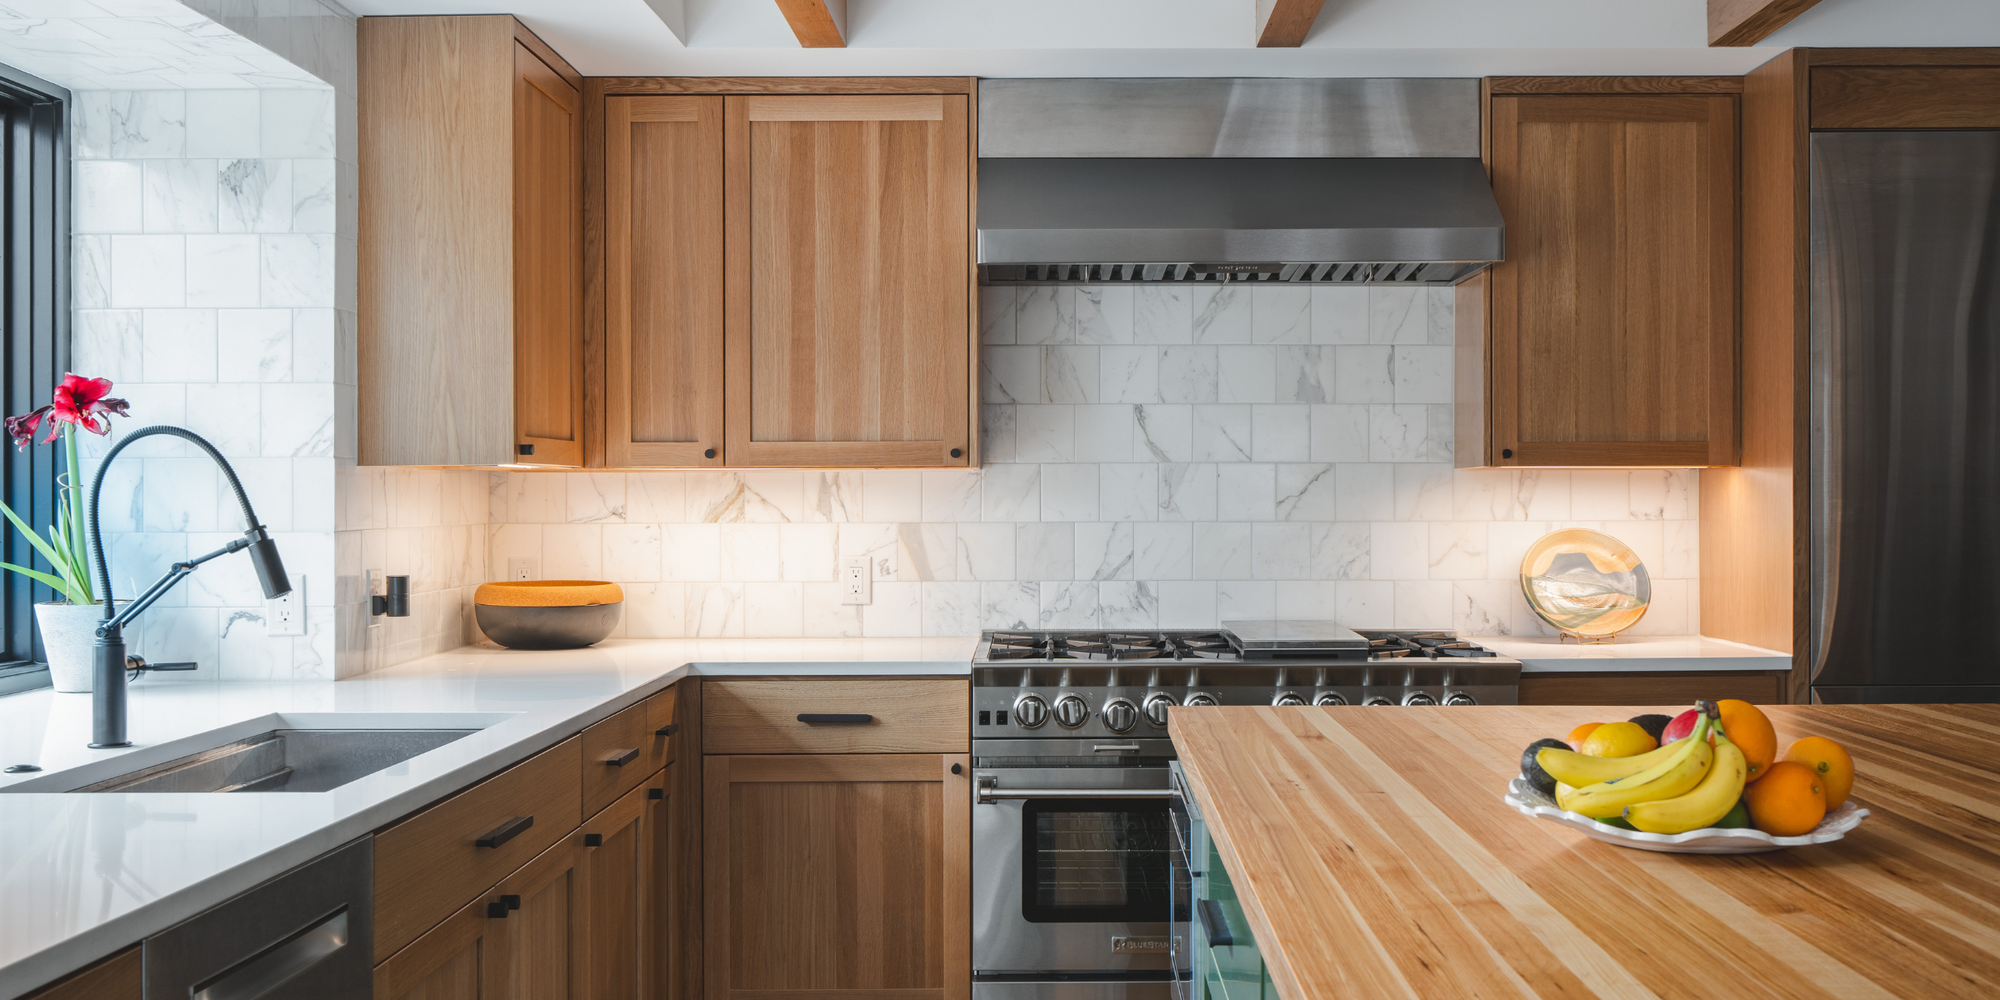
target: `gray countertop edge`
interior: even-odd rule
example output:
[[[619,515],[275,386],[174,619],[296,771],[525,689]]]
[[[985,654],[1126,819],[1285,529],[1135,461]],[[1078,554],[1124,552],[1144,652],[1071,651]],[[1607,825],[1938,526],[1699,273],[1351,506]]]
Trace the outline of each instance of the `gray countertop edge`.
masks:
[[[768,662],[683,663],[574,715],[555,722],[428,782],[356,812],[152,902],[110,918],[59,943],[0,968],[0,1000],[15,1000],[94,964],[325,853],[465,789],[571,737],[590,726],[688,676],[785,677],[792,671],[837,668],[846,676],[869,676],[862,661],[776,663]],[[937,672],[911,672],[923,661],[890,661],[896,678],[969,676],[970,662],[940,662]]]

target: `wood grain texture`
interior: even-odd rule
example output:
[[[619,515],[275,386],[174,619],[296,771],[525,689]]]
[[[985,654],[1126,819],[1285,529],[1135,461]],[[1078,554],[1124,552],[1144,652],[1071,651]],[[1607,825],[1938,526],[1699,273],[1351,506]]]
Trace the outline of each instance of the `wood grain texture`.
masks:
[[[612,467],[717,466],[724,464],[723,98],[695,96],[606,97],[604,193],[606,463]]]
[[[1573,95],[1491,96],[1489,162],[1496,196],[1509,222],[1509,258],[1491,270],[1491,441],[1488,446],[1500,465],[1722,465],[1736,462],[1735,336],[1736,98],[1726,95]]]
[[[508,995],[521,1000],[585,1000],[588,996],[588,966],[582,959],[586,924],[583,877],[580,869],[582,834],[574,831],[500,882],[493,890],[494,897],[519,897],[519,907],[502,920],[500,952]]]
[[[372,993],[380,1000],[512,1000],[506,981],[506,966],[501,953],[504,946],[504,923],[487,917],[487,906],[498,898],[497,892],[490,892],[471,901],[409,945],[374,968]]]
[[[22,1000],[141,1000],[143,988],[142,947],[135,945],[26,996]]]
[[[528,49],[563,80],[571,90],[581,93],[584,86],[584,78],[558,53],[530,29],[517,20],[514,25],[514,38],[518,44]]]
[[[1986,66],[2000,65],[2000,47],[1942,47],[1938,48],[1814,48],[1804,50],[1797,55],[1812,66]]]
[[[776,0],[777,5],[801,46],[805,48],[844,48],[846,44],[846,0]]]
[[[1493,77],[1486,81],[1492,94],[1737,94],[1743,91],[1742,77],[1690,76],[1658,76],[1654,77]]]
[[[2000,66],[1888,66],[1838,67],[1814,66],[1810,72],[1811,128],[1817,130],[1854,129],[2000,129]]]
[[[748,97],[745,102],[746,118],[752,122],[774,121],[795,122],[836,121],[943,121],[945,117],[945,98],[940,95],[914,95],[894,96],[872,95],[796,95]]]
[[[517,38],[515,49],[513,171],[514,423],[516,464],[580,467],[584,464],[584,360],[582,298],[581,149],[582,135],[581,94],[559,73]]]
[[[582,87],[583,135],[582,217],[584,381],[584,451],[586,468],[600,468],[606,465],[607,408],[606,255],[606,105],[602,78],[589,78]]]
[[[639,936],[640,996],[661,1000],[678,1000],[683,995],[677,978],[681,965],[677,945],[681,930],[677,913],[682,893],[687,892],[689,871],[698,876],[699,869],[683,870],[675,858],[679,849],[677,767],[671,763],[647,781],[640,791],[644,794],[638,880],[641,887],[642,924]]]
[[[943,97],[943,120],[854,120],[856,102],[878,102],[884,115],[900,110],[904,97],[793,98],[827,102],[831,120],[751,121],[751,97],[725,97],[725,222],[726,431],[729,463],[735,466],[965,466],[973,421],[962,373],[974,337],[966,280],[966,204],[970,181],[966,98]]]
[[[493,16],[363,18],[358,27],[359,216],[358,295],[359,462],[364,465],[494,465],[513,461],[514,297],[512,145],[516,41],[513,17]]]
[[[1520,678],[1519,703],[1523,705],[1621,705],[1636,702],[1692,705],[1695,700],[1737,699],[1760,705],[1788,702],[1789,673],[1780,671],[1767,672],[1653,672],[1555,673],[1524,675]]]
[[[1454,287],[1454,360],[1453,364],[1454,426],[1454,465],[1459,468],[1485,467],[1491,464],[1489,398],[1489,275],[1483,272]]]
[[[1256,0],[1257,24],[1257,46],[1261,48],[1276,47],[1299,47],[1307,37],[1323,5],[1325,0]]]
[[[686,751],[669,769],[672,779],[668,800],[673,828],[669,833],[672,897],[668,928],[672,959],[676,964],[665,1000],[698,1000],[705,993],[705,945],[704,934],[705,892],[703,882],[702,841],[703,774],[701,709],[703,704],[701,679],[689,677],[676,684],[679,730],[675,738]]]
[[[658,772],[582,824],[583,844],[579,847],[580,913],[577,954],[588,1000],[636,1000],[654,995],[646,990],[656,947],[651,909],[656,891],[647,881],[655,870],[648,858],[650,842],[648,786],[658,785]]]
[[[783,997],[851,997],[857,1000],[964,1000],[970,996],[969,856],[970,758],[964,754],[705,757],[705,868],[707,892],[707,996],[712,1000],[776,1000]]]
[[[1707,7],[1709,46],[1714,47],[1738,47],[1754,45],[1817,4],[1820,0],[1708,0]]]
[[[975,78],[962,77],[599,77],[606,95],[649,94],[726,95],[767,94],[971,94]]]
[[[1695,979],[1726,984],[1731,996],[1783,997],[1974,998],[2000,993],[2000,865],[1991,817],[2000,814],[2000,706],[1770,706],[1781,745],[1807,733],[1833,737],[1854,756],[1858,775],[1852,797],[1874,814],[1838,843],[1756,855],[1713,857],[1657,854],[1602,844],[1557,824],[1522,816],[1500,801],[1525,745],[1585,721],[1573,707],[1176,709],[1171,731],[1183,766],[1281,998],[1672,997],[1700,995]],[[1639,705],[1592,713],[1619,717],[1680,707]]]
[[[576,737],[375,834],[375,957],[379,962],[460,908],[466,901],[575,830],[582,817],[577,777],[582,767],[581,740]],[[479,848],[474,841],[517,816],[534,816],[534,825],[497,848]]]
[[[929,679],[846,678],[842,679],[754,679],[705,681],[703,687],[703,752],[713,754],[811,754],[964,752],[969,750],[969,685],[965,680]],[[874,717],[869,724],[808,724],[797,721],[800,713],[866,714]]]
[[[1742,459],[1740,467],[1705,470],[1699,481],[1701,617],[1704,634],[1794,654],[1794,675],[1788,701],[1807,701],[1809,666],[1803,634],[1810,568],[1806,548],[1806,377],[1807,323],[1806,52],[1795,49],[1749,73],[1743,100],[1743,206]]]
[[[666,763],[668,737],[658,735],[649,700],[630,706],[587,728],[581,734],[581,777],[582,815],[593,815],[638,786]],[[621,766],[608,763],[628,750],[637,750],[637,757]]]

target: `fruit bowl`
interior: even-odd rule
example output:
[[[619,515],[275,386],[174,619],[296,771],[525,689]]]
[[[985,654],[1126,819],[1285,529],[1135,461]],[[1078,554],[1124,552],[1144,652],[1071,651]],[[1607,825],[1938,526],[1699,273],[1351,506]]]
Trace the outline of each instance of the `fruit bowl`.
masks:
[[[1624,830],[1602,824],[1588,817],[1559,808],[1552,797],[1533,787],[1524,776],[1511,780],[1504,801],[1525,815],[1547,819],[1572,827],[1596,839],[1624,847],[1668,853],[1712,854],[1746,854],[1837,841],[1870,814],[1851,800],[1832,810],[1812,832],[1801,836],[1777,837],[1752,828],[1708,828],[1670,835]]]

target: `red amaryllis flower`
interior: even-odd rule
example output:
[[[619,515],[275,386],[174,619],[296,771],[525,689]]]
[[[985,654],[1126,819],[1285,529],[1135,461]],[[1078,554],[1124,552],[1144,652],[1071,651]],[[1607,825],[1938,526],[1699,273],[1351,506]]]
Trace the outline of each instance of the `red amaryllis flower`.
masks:
[[[53,439],[57,432],[56,422],[67,422],[99,435],[108,434],[109,420],[99,421],[98,414],[126,415],[129,405],[126,400],[106,396],[112,387],[112,381],[103,378],[89,379],[66,373],[64,380],[55,390],[49,429],[43,439],[44,443]]]
[[[5,418],[5,431],[12,438],[18,449],[23,449],[32,442],[34,434],[42,420],[51,410],[53,406],[46,405],[26,414]]]

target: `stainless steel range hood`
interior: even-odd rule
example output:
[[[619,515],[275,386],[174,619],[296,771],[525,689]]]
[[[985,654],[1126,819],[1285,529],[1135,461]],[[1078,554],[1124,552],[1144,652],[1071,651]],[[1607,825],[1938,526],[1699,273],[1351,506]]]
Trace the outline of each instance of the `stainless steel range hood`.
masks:
[[[989,284],[1158,281],[1237,281],[1366,284],[1452,284],[1502,259],[1505,228],[1478,155],[1478,82],[1470,80],[1375,80],[1203,79],[1199,80],[1015,80],[982,82],[980,97],[979,258],[981,280]]]

